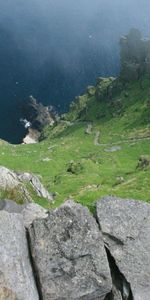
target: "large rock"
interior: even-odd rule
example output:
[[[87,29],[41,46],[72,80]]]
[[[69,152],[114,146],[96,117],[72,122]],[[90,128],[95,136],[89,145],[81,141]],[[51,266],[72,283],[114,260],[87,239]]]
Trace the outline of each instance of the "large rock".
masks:
[[[149,300],[150,298],[150,204],[132,200],[124,200],[113,197],[106,197],[97,203],[97,218],[104,238],[105,244],[108,249],[108,255],[112,273],[112,278],[115,272],[115,281],[116,285],[121,291],[122,299]],[[118,277],[118,283],[117,280],[117,275]]]
[[[32,174],[28,173],[23,173],[18,175],[19,180],[24,181],[26,181],[30,183],[35,191],[39,197],[42,197],[48,199],[50,201],[54,200],[53,199],[53,195],[48,192],[40,181],[38,177]]]
[[[17,173],[5,167],[0,166],[0,189],[7,190],[11,191],[9,190],[17,189],[20,195],[24,200],[24,202],[32,202],[32,199],[29,192],[26,187],[25,182],[29,183],[32,187],[33,189],[39,197],[42,197],[50,201],[54,200],[53,199],[53,195],[47,191],[47,190],[40,181],[38,177],[32,174],[28,173]]]
[[[53,299],[54,300],[71,300],[75,299],[96,300],[103,300],[110,291],[112,285],[109,267],[102,237],[96,222],[87,209],[78,204],[76,204],[72,201],[67,201],[63,206],[49,213],[49,217],[46,219],[34,221],[32,226],[29,229],[32,258],[37,272],[38,280],[42,294],[42,299],[47,300]]]
[[[25,231],[23,223],[23,219],[21,215],[17,214],[11,214],[1,210],[0,215],[0,299],[7,300],[39,300],[38,294],[34,280],[33,274],[30,262],[28,249]]]
[[[18,179],[16,174],[12,171],[4,167],[0,167],[0,188],[5,189],[10,189],[14,188],[20,184],[20,182],[18,182]]]

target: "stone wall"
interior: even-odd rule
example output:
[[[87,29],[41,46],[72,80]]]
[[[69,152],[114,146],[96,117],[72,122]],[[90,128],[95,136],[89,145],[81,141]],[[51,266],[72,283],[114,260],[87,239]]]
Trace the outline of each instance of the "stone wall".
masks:
[[[106,300],[149,300],[150,298],[150,223],[150,205],[139,201],[129,200],[124,200],[112,197],[106,197],[97,202],[96,207],[96,217],[93,217],[87,208],[70,200],[64,203],[61,207],[49,212],[35,204],[29,204],[25,206],[18,207],[10,201],[3,200],[0,213],[0,300],[7,300]]]

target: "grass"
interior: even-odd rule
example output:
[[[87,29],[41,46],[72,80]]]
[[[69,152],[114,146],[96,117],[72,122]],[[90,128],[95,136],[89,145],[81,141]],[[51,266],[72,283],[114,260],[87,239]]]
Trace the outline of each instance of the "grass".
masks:
[[[30,145],[13,145],[0,143],[0,164],[14,170],[30,172],[40,176],[42,182],[49,191],[56,194],[55,201],[49,205],[47,201],[33,194],[34,200],[42,206],[50,208],[57,207],[67,199],[72,198],[93,210],[95,201],[105,195],[114,195],[126,198],[132,198],[150,202],[149,181],[150,183],[150,168],[143,170],[136,169],[140,155],[150,155],[150,115],[150,78],[143,78],[141,88],[141,82],[137,81],[129,84],[123,89],[121,93],[115,93],[112,100],[108,100],[106,95],[103,100],[98,101],[93,95],[86,94],[80,97],[75,104],[72,104],[71,112],[67,115],[63,116],[64,120],[59,122],[54,128],[45,128],[43,134],[47,138],[38,144]],[[82,166],[81,170],[76,175],[68,171],[68,164],[72,161]],[[96,131],[100,131],[100,146],[94,146],[94,140]],[[85,130],[88,122],[92,122],[92,134],[85,134]],[[120,146],[120,150],[113,152],[107,152],[115,145]],[[118,178],[123,178],[121,183]],[[4,197],[3,192],[0,197]],[[107,84],[104,88],[108,88]]]

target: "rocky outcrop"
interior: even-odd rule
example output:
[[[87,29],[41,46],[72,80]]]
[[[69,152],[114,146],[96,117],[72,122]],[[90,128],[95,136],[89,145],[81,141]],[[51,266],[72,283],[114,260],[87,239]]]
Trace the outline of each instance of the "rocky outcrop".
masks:
[[[91,215],[87,208],[70,200],[55,210],[48,213],[47,211],[35,204],[22,205],[20,208],[7,199],[0,203],[0,226],[0,299],[5,300],[24,300],[28,299],[57,300],[84,300],[150,300],[150,259],[149,255],[150,251],[150,205],[142,202],[131,200],[125,200],[113,197],[106,197],[96,203],[96,219]]]
[[[35,191],[39,197],[42,197],[48,199],[50,201],[54,200],[53,199],[52,193],[51,195],[46,189],[45,189],[43,185],[40,181],[38,177],[32,174],[28,173],[21,173],[23,174],[18,174],[18,179],[22,182],[29,182],[32,186]]]
[[[14,189],[16,189],[20,195],[21,196],[23,197],[25,203],[26,202],[32,202],[32,199],[30,194],[27,188],[26,187],[25,183],[30,183],[33,189],[39,197],[41,197],[45,198],[50,201],[54,200],[53,199],[53,196],[46,190],[40,181],[37,176],[34,175],[29,173],[17,173],[4,167],[0,167],[0,189],[4,190],[8,190],[10,191]]]
[[[115,288],[120,292],[122,299],[146,300],[150,299],[150,255],[149,257],[150,249],[150,205],[142,202],[131,200],[126,200],[110,197],[106,197],[97,203],[97,217],[106,247],[114,284]]]
[[[98,101],[102,101],[106,99],[107,97],[107,100],[110,100],[112,97],[116,84],[116,78],[112,77],[106,78],[101,77],[97,79],[96,89],[95,92],[95,96]]]
[[[5,189],[10,189],[15,187],[18,186],[19,182],[18,183],[18,178],[16,173],[4,167],[0,167],[0,188]]]
[[[7,299],[22,300],[38,300],[39,298],[37,290],[35,283],[30,261],[24,225],[22,216],[18,214],[11,214],[1,210],[0,215],[0,299],[9,300]]]
[[[45,106],[41,103],[39,102],[31,95],[28,100],[22,106],[22,110],[23,118],[20,119],[21,122],[28,131],[26,135],[23,140],[23,144],[33,144],[38,142],[41,138],[41,133],[44,127],[48,125],[53,126],[56,121],[57,121],[58,117],[52,106]]]
[[[30,228],[29,230],[31,245],[31,252],[38,277],[42,294],[42,299],[46,300],[53,299],[69,299],[83,299],[92,300],[96,299],[103,300],[111,289],[111,280],[109,268],[102,237],[95,220],[90,214],[87,208],[84,207],[71,201],[68,201],[62,206],[49,214],[48,218],[44,220],[36,220]]]
[[[121,93],[127,83],[133,80],[142,79],[143,75],[150,74],[150,39],[146,38],[142,38],[142,36],[139,30],[134,28],[130,30],[128,35],[121,37],[120,42],[120,54],[121,58],[120,65],[120,74],[118,78],[110,77],[106,78],[98,77],[95,89],[95,94],[96,100],[101,101],[108,101],[112,100],[115,95]],[[122,107],[116,107],[117,115],[122,111]],[[113,104],[118,106],[123,103],[117,103],[116,100]],[[99,117],[103,118],[103,115]]]
[[[27,134],[23,140],[23,144],[34,144],[38,142],[41,134],[40,133],[40,132],[34,129],[30,128],[29,127],[28,132]]]
[[[134,28],[130,30],[128,35],[121,37],[120,42],[120,51],[121,59],[120,64],[121,68],[119,77],[117,78],[112,77],[106,78],[101,77],[97,79],[97,82],[95,90],[95,96],[98,101],[104,101],[112,100],[114,95],[121,93],[126,83],[131,81],[140,79],[143,75],[148,74],[150,75],[150,39],[146,38],[142,38],[142,36],[139,30]]]
[[[33,96],[30,96],[28,100],[25,104],[23,108],[23,113],[25,118],[31,123],[31,127],[36,130],[41,131],[45,125],[53,125],[55,121],[55,114],[53,111],[53,107],[51,106],[45,106],[41,103],[36,100]]]
[[[124,80],[126,81],[135,80],[139,79],[141,76],[147,73],[150,74],[150,39],[145,38],[141,38],[143,37],[138,29],[131,29],[128,35],[127,36],[123,36],[120,41],[121,51],[121,73],[120,77]]]

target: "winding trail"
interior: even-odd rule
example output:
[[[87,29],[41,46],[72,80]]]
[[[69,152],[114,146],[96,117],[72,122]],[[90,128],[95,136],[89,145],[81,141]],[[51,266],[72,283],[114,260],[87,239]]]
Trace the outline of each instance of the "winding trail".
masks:
[[[101,143],[101,144],[99,143],[95,143],[95,141],[97,142],[97,136],[96,134],[94,141],[94,145],[99,146],[111,146],[121,144],[131,143],[132,141],[132,143],[140,141],[143,141],[150,140],[150,136],[145,137],[141,138],[136,138],[132,139],[131,137],[131,139],[121,140],[116,142],[110,143]],[[98,138],[99,140],[99,137]]]

